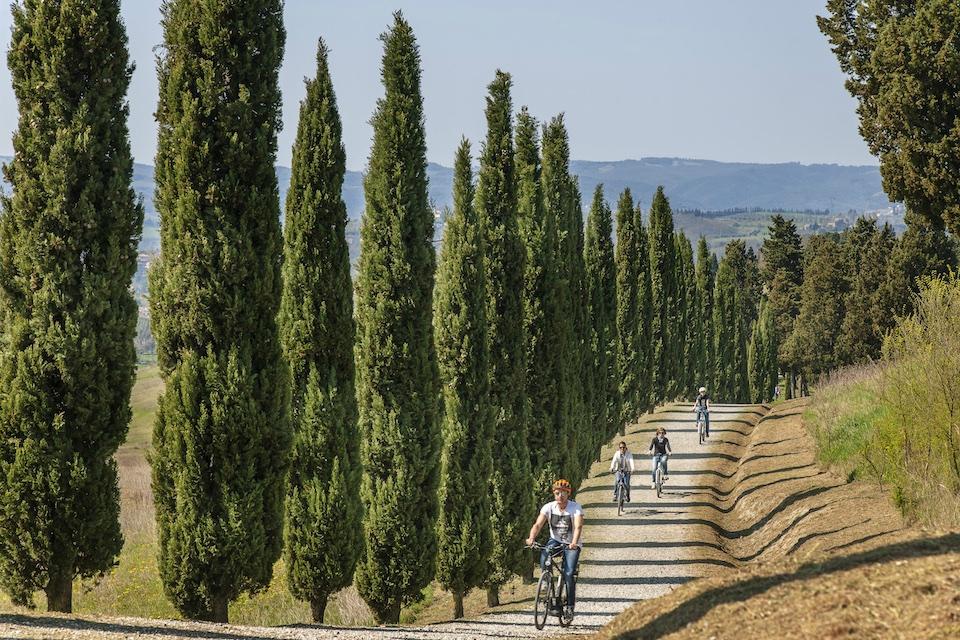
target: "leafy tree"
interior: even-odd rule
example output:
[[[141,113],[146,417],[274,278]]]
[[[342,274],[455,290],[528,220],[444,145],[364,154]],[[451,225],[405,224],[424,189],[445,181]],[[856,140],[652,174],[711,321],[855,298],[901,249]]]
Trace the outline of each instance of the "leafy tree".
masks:
[[[13,139],[14,159],[3,171],[14,193],[0,198],[0,463],[0,582],[15,604],[33,606],[33,592],[44,589],[49,610],[71,612],[73,578],[97,578],[114,566],[123,542],[119,522],[119,488],[114,454],[126,436],[131,413],[129,402],[135,363],[136,305],[129,288],[135,269],[144,210],[131,189],[132,163],[128,139],[126,94],[132,71],[127,52],[127,39],[117,0],[88,1],[67,3],[20,2],[13,4],[12,40],[7,58],[20,117]]]
[[[715,274],[713,270],[713,261],[705,237],[701,236],[698,242],[697,251],[696,274],[696,305],[699,322],[699,331],[697,345],[696,387],[710,385],[713,379],[714,353],[713,299]]]
[[[158,402],[151,460],[158,532],[159,568],[166,595],[185,617],[225,622],[228,603],[243,593],[266,589],[282,547],[284,489],[290,440],[288,371],[282,357],[276,322],[281,290],[281,243],[278,188],[274,167],[280,112],[278,73],[285,41],[280,1],[258,0],[240,5],[173,0],[163,5],[164,46],[159,62],[158,142],[155,203],[161,215],[161,255],[150,271],[151,315],[165,391]]]
[[[789,338],[789,352],[795,354],[805,373],[814,376],[836,367],[836,345],[844,315],[843,303],[847,285],[843,252],[837,237],[831,234],[823,234],[810,237],[806,249],[804,280],[801,289],[800,312],[795,323],[793,332]]]
[[[770,401],[773,397],[774,388],[778,381],[777,346],[776,329],[772,312],[766,298],[761,299],[759,316],[752,329],[751,340],[748,349],[748,365],[750,389],[750,402],[761,403]]]
[[[351,584],[361,548],[360,466],[353,350],[355,332],[349,254],[345,234],[347,215],[341,193],[345,170],[345,154],[342,142],[342,128],[328,66],[328,51],[322,40],[318,44],[316,78],[306,81],[306,96],[301,104],[297,136],[294,145],[290,187],[286,200],[283,287],[278,321],[282,348],[290,368],[293,441],[285,507],[285,552],[287,583],[293,595],[310,603],[313,621],[321,623],[329,595]]]
[[[532,476],[533,493],[528,504],[540,498],[563,467],[563,448],[555,445],[559,442],[566,442],[565,425],[561,419],[561,397],[562,353],[556,341],[560,329],[559,282],[556,253],[557,241],[557,224],[554,208],[544,207],[543,190],[544,178],[541,171],[537,123],[524,106],[517,118],[515,159],[518,188],[519,231],[526,253],[523,292],[524,333],[526,340],[526,385],[537,392],[528,395],[529,415],[528,446]],[[552,183],[555,170],[552,165],[545,173]]]
[[[641,282],[640,269],[647,267],[641,263],[638,248],[637,217],[634,212],[634,203],[629,188],[625,188],[619,198],[616,211],[617,237],[615,249],[616,279],[616,330],[618,338],[617,365],[621,411],[619,418],[621,436],[624,430],[624,424],[634,422],[647,407],[641,394],[642,384],[641,379],[646,369],[643,359],[645,351],[640,334],[641,311],[638,305]]]
[[[741,283],[737,271],[737,263],[743,258],[742,247],[737,241],[728,243],[724,258],[719,263],[715,284],[713,316],[715,361],[714,380],[715,398],[728,402],[749,403],[749,384],[747,362],[747,336],[748,330],[745,325],[744,296]]]
[[[617,308],[616,275],[612,237],[612,213],[604,199],[602,185],[598,185],[595,190],[586,230],[584,259],[586,267],[589,316],[591,323],[590,350],[595,383],[590,424],[595,428],[594,451],[599,451],[600,446],[616,433],[620,424],[620,413],[617,368]]]
[[[818,18],[819,29],[826,35],[847,79],[846,88],[857,101],[860,130],[871,152],[879,157],[884,189],[892,200],[905,202],[908,209],[927,220],[936,228],[946,226],[956,234],[960,229],[960,183],[955,179],[960,161],[960,80],[960,49],[955,41],[960,27],[960,5],[954,0],[827,0],[827,16]]]
[[[771,217],[768,236],[764,239],[761,249],[762,262],[761,275],[773,316],[778,337],[785,338],[792,333],[795,320],[799,313],[800,295],[800,287],[803,280],[803,247],[794,222],[777,214]],[[791,394],[794,386],[792,382],[799,367],[797,359],[787,351],[788,344],[781,342],[777,358],[790,373],[791,384],[787,384],[787,394]]]
[[[675,325],[677,298],[675,275],[675,256],[672,212],[661,185],[657,190],[652,202],[649,214],[649,249],[652,309],[651,336],[652,395],[654,403],[670,398],[672,393],[676,391],[677,362]]]
[[[907,228],[903,235],[899,238],[889,259],[886,278],[880,292],[881,323],[880,328],[882,334],[891,329],[897,316],[904,317],[913,312],[915,296],[919,291],[918,279],[924,276],[936,276],[946,274],[951,268],[955,269],[957,265],[957,242],[942,230],[912,212],[908,211],[905,217]]]
[[[362,226],[356,297],[357,345],[357,391],[364,474],[361,493],[366,510],[364,526],[366,545],[355,575],[358,589],[379,622],[398,622],[401,605],[415,601],[434,575],[436,552],[437,487],[439,478],[438,377],[431,314],[435,260],[433,245],[433,215],[427,199],[425,130],[420,82],[420,53],[409,23],[397,11],[392,28],[380,37],[384,44],[382,75],[385,91],[373,116],[373,143],[364,182],[366,204]]]
[[[639,375],[638,405],[651,413],[657,403],[653,395],[652,330],[652,320],[653,308],[649,234],[642,221],[641,209],[638,204],[635,210],[635,221],[634,226],[637,242],[637,261],[639,272],[637,279],[638,284],[637,297],[637,340]]]
[[[553,345],[558,357],[558,405],[552,417],[554,422],[553,435],[560,440],[545,444],[553,448],[557,442],[567,443],[561,448],[559,473],[577,487],[580,470],[580,445],[578,429],[583,409],[581,370],[581,355],[578,351],[577,301],[573,299],[579,289],[576,260],[577,240],[573,229],[574,193],[569,174],[569,140],[562,116],[556,116],[543,128],[541,186],[543,190],[544,207],[556,221],[556,241],[554,257],[557,277],[555,331],[552,335]]]
[[[434,299],[434,328],[443,402],[441,422],[443,439],[439,492],[440,514],[437,526],[438,547],[437,578],[442,586],[454,594],[454,618],[463,618],[463,597],[470,589],[480,585],[487,574],[492,542],[490,493],[477,487],[482,486],[492,471],[491,443],[494,427],[493,395],[489,393],[488,342],[486,309],[488,302],[484,261],[484,230],[474,209],[469,143],[464,139],[458,149],[454,166],[453,213],[447,220],[439,261]]]
[[[481,156],[476,198],[477,210],[486,239],[485,266],[488,280],[486,321],[490,345],[489,370],[491,401],[495,409],[493,448],[497,453],[491,478],[493,541],[487,584],[489,605],[499,604],[498,589],[512,574],[522,572],[530,555],[517,543],[528,525],[532,506],[529,500],[530,471],[527,462],[527,415],[523,313],[524,247],[519,234],[517,191],[512,125],[511,80],[510,75],[498,70],[495,78],[488,87],[489,94],[486,101],[487,137]]]
[[[677,395],[692,400],[695,393],[695,381],[697,370],[697,342],[701,329],[696,307],[696,279],[692,245],[681,230],[675,237],[676,249],[676,276],[679,305],[678,314],[678,339],[677,350],[680,355],[678,376]]]

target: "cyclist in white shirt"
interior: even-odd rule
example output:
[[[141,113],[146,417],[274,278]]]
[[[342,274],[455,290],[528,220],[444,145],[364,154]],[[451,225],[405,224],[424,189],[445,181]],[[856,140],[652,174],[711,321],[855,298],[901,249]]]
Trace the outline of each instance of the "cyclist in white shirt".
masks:
[[[621,480],[624,476],[626,487],[626,502],[630,502],[630,476],[634,469],[633,455],[628,451],[626,443],[622,441],[618,444],[618,449],[614,455],[611,464],[610,471],[616,473],[613,489],[613,501],[617,502],[617,487]]]
[[[557,479],[552,487],[555,500],[544,505],[530,531],[526,542],[527,546],[532,545],[544,524],[549,523],[550,538],[541,553],[541,566],[544,570],[551,554],[563,547],[563,563],[562,567],[567,593],[567,610],[565,614],[568,619],[572,619],[575,602],[575,583],[574,576],[578,563],[581,548],[580,544],[583,522],[583,510],[579,503],[568,499],[573,489],[571,485],[566,479]]]

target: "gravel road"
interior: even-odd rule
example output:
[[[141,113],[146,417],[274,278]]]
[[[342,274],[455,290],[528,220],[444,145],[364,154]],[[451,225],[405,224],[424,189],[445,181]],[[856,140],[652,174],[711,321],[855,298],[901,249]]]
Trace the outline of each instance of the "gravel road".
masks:
[[[718,565],[728,565],[722,552],[704,538],[703,512],[695,507],[697,478],[710,472],[711,444],[699,445],[690,405],[673,405],[650,415],[629,430],[625,438],[638,466],[632,478],[632,501],[622,517],[611,500],[613,477],[607,470],[617,438],[603,449],[603,461],[592,466],[591,475],[574,497],[584,508],[586,519],[578,585],[576,618],[570,629],[561,629],[553,617],[541,632],[532,625],[532,600],[509,603],[478,619],[416,628],[343,628],[299,626],[265,628],[132,618],[85,618],[50,615],[0,615],[0,638],[59,638],[69,640],[139,638],[206,640],[254,639],[321,640],[332,638],[465,640],[495,638],[546,637],[563,633],[588,634],[597,630],[636,600],[656,597]],[[656,426],[666,427],[674,453],[670,460],[670,481],[666,483],[664,496],[658,499],[650,487],[650,459],[645,454]],[[712,405],[713,440],[719,439],[728,424],[742,422],[740,413],[753,407]]]

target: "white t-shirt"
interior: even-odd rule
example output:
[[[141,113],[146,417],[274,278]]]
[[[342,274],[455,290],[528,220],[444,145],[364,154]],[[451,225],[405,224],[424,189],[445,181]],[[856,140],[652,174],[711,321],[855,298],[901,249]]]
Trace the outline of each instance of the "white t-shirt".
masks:
[[[583,511],[580,505],[576,501],[568,500],[565,510],[561,510],[556,500],[544,505],[539,512],[546,517],[549,524],[550,532],[550,537],[558,541],[568,544],[573,541],[573,534],[574,530],[573,521],[574,516],[583,515]],[[578,542],[582,543],[582,539]]]

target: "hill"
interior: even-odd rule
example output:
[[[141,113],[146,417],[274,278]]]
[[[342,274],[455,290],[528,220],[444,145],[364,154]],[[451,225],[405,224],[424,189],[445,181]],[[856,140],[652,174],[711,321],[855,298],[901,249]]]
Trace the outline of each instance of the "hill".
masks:
[[[764,224],[771,210],[807,213],[831,224],[837,216],[850,219],[849,213],[889,209],[890,204],[882,189],[878,167],[872,166],[737,163],[675,158],[644,158],[608,162],[572,161],[570,170],[579,177],[585,213],[596,184],[602,183],[608,200],[614,203],[622,189],[628,186],[645,209],[658,185],[663,185],[674,209],[678,214],[677,225],[695,239],[702,233],[719,245],[732,237],[748,237],[758,230],[751,220],[760,219]],[[133,187],[144,199],[145,217],[142,250],[149,251],[158,248],[158,216],[153,203],[153,166],[135,163]],[[452,205],[452,169],[435,163],[428,163],[429,197],[438,210]],[[347,171],[342,194],[351,220],[359,220],[364,206],[361,172]],[[289,186],[290,168],[277,166],[281,202]],[[683,214],[684,209],[715,213],[706,217]],[[9,157],[0,156],[0,162],[10,161]]]

